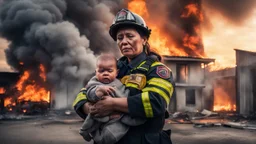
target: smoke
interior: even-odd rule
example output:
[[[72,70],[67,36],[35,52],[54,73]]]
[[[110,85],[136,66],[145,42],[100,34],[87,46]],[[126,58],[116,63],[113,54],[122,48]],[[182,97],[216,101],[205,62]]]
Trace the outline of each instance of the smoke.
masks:
[[[255,9],[256,1],[254,0],[240,0],[242,1],[236,0],[209,0],[207,1],[203,1],[202,5],[206,7],[205,8],[212,10],[219,13],[223,16],[225,17],[231,22],[235,24],[240,25],[244,23],[246,19],[250,17]]]
[[[13,69],[22,72],[28,69],[31,73],[30,79],[35,80],[39,84],[50,89],[50,85],[43,82],[38,74],[40,70],[38,65],[42,64],[46,67],[47,77],[47,81],[53,85],[57,93],[64,93],[62,91],[68,84],[70,93],[73,97],[81,87],[84,80],[88,79],[94,71],[95,67],[95,55],[104,52],[111,51],[118,55],[116,48],[116,45],[109,35],[108,30],[114,17],[113,13],[117,11],[121,1],[108,1],[103,0],[99,1],[91,0],[75,0],[77,1],[63,0],[7,0],[0,3],[0,35],[10,42],[9,46],[5,51],[7,62]]]
[[[98,54],[102,52],[113,52],[117,55],[121,55],[115,50],[117,49],[117,45],[116,44],[109,35],[108,31],[109,27],[112,23],[114,18],[114,14],[119,10],[121,9],[123,4],[121,0],[111,0],[113,1],[105,0],[100,0],[102,1],[96,0],[77,0],[75,1],[67,0],[67,11],[66,16],[65,18],[72,21],[72,22],[76,24],[82,34],[86,35],[90,42],[90,46],[96,54]]]

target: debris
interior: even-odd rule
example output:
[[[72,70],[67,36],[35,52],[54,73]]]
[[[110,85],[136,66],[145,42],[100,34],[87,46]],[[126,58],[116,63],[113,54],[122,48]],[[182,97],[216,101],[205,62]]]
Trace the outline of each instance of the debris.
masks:
[[[204,110],[200,113],[206,116],[215,115],[219,114],[215,112],[214,112],[204,109],[202,109]]]
[[[71,111],[70,110],[66,110],[65,113],[66,115],[70,115],[71,113]]]
[[[238,123],[234,122],[225,122],[224,121],[223,126],[233,127],[232,128],[244,129],[244,127],[247,127],[247,124]]]

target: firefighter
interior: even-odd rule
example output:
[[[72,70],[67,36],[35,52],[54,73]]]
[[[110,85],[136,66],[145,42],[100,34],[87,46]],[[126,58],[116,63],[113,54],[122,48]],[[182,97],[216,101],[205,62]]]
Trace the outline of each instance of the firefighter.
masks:
[[[174,90],[174,86],[172,74],[170,69],[162,63],[160,61],[162,57],[151,51],[148,41],[151,31],[146,25],[146,24],[142,17],[126,9],[122,9],[117,13],[113,23],[110,28],[109,33],[112,38],[116,41],[120,51],[123,56],[118,61],[119,74],[117,76],[130,92],[128,98],[114,98],[107,96],[95,104],[92,104],[87,101],[85,88],[82,89],[73,103],[75,110],[80,117],[86,118],[88,112],[97,117],[105,116],[115,111],[129,114],[132,117],[145,118],[146,122],[139,126],[130,127],[128,132],[117,144],[171,144],[170,131],[163,131],[163,127],[165,123],[165,118],[169,116],[166,110]]]

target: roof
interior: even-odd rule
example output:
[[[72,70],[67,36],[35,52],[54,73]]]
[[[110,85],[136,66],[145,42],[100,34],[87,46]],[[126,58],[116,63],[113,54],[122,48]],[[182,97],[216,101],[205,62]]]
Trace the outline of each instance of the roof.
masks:
[[[177,61],[182,62],[180,61],[193,62],[201,62],[207,64],[215,61],[215,59],[209,58],[203,58],[188,56],[170,56],[164,55],[163,58],[165,61]]]
[[[203,84],[195,84],[181,83],[175,83],[175,87],[182,87],[196,89],[201,89],[205,87],[205,85]]]
[[[256,52],[249,51],[245,50],[237,49],[233,49],[236,51],[240,52],[244,52],[252,54],[256,54]]]

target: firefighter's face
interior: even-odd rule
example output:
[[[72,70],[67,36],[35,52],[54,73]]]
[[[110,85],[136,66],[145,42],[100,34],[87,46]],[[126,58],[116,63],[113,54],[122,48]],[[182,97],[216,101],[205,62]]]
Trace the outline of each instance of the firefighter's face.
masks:
[[[115,61],[113,60],[107,59],[109,60],[100,60],[97,62],[96,75],[96,76],[98,80],[99,81],[105,84],[107,84],[113,81],[116,77],[118,72],[117,70],[117,66]]]
[[[117,43],[120,50],[122,54],[128,58],[128,60],[130,60],[134,58],[138,55],[143,52],[143,46],[146,42],[146,38],[141,37],[140,35],[135,29],[131,28],[125,28],[123,29],[119,29],[117,33]]]

